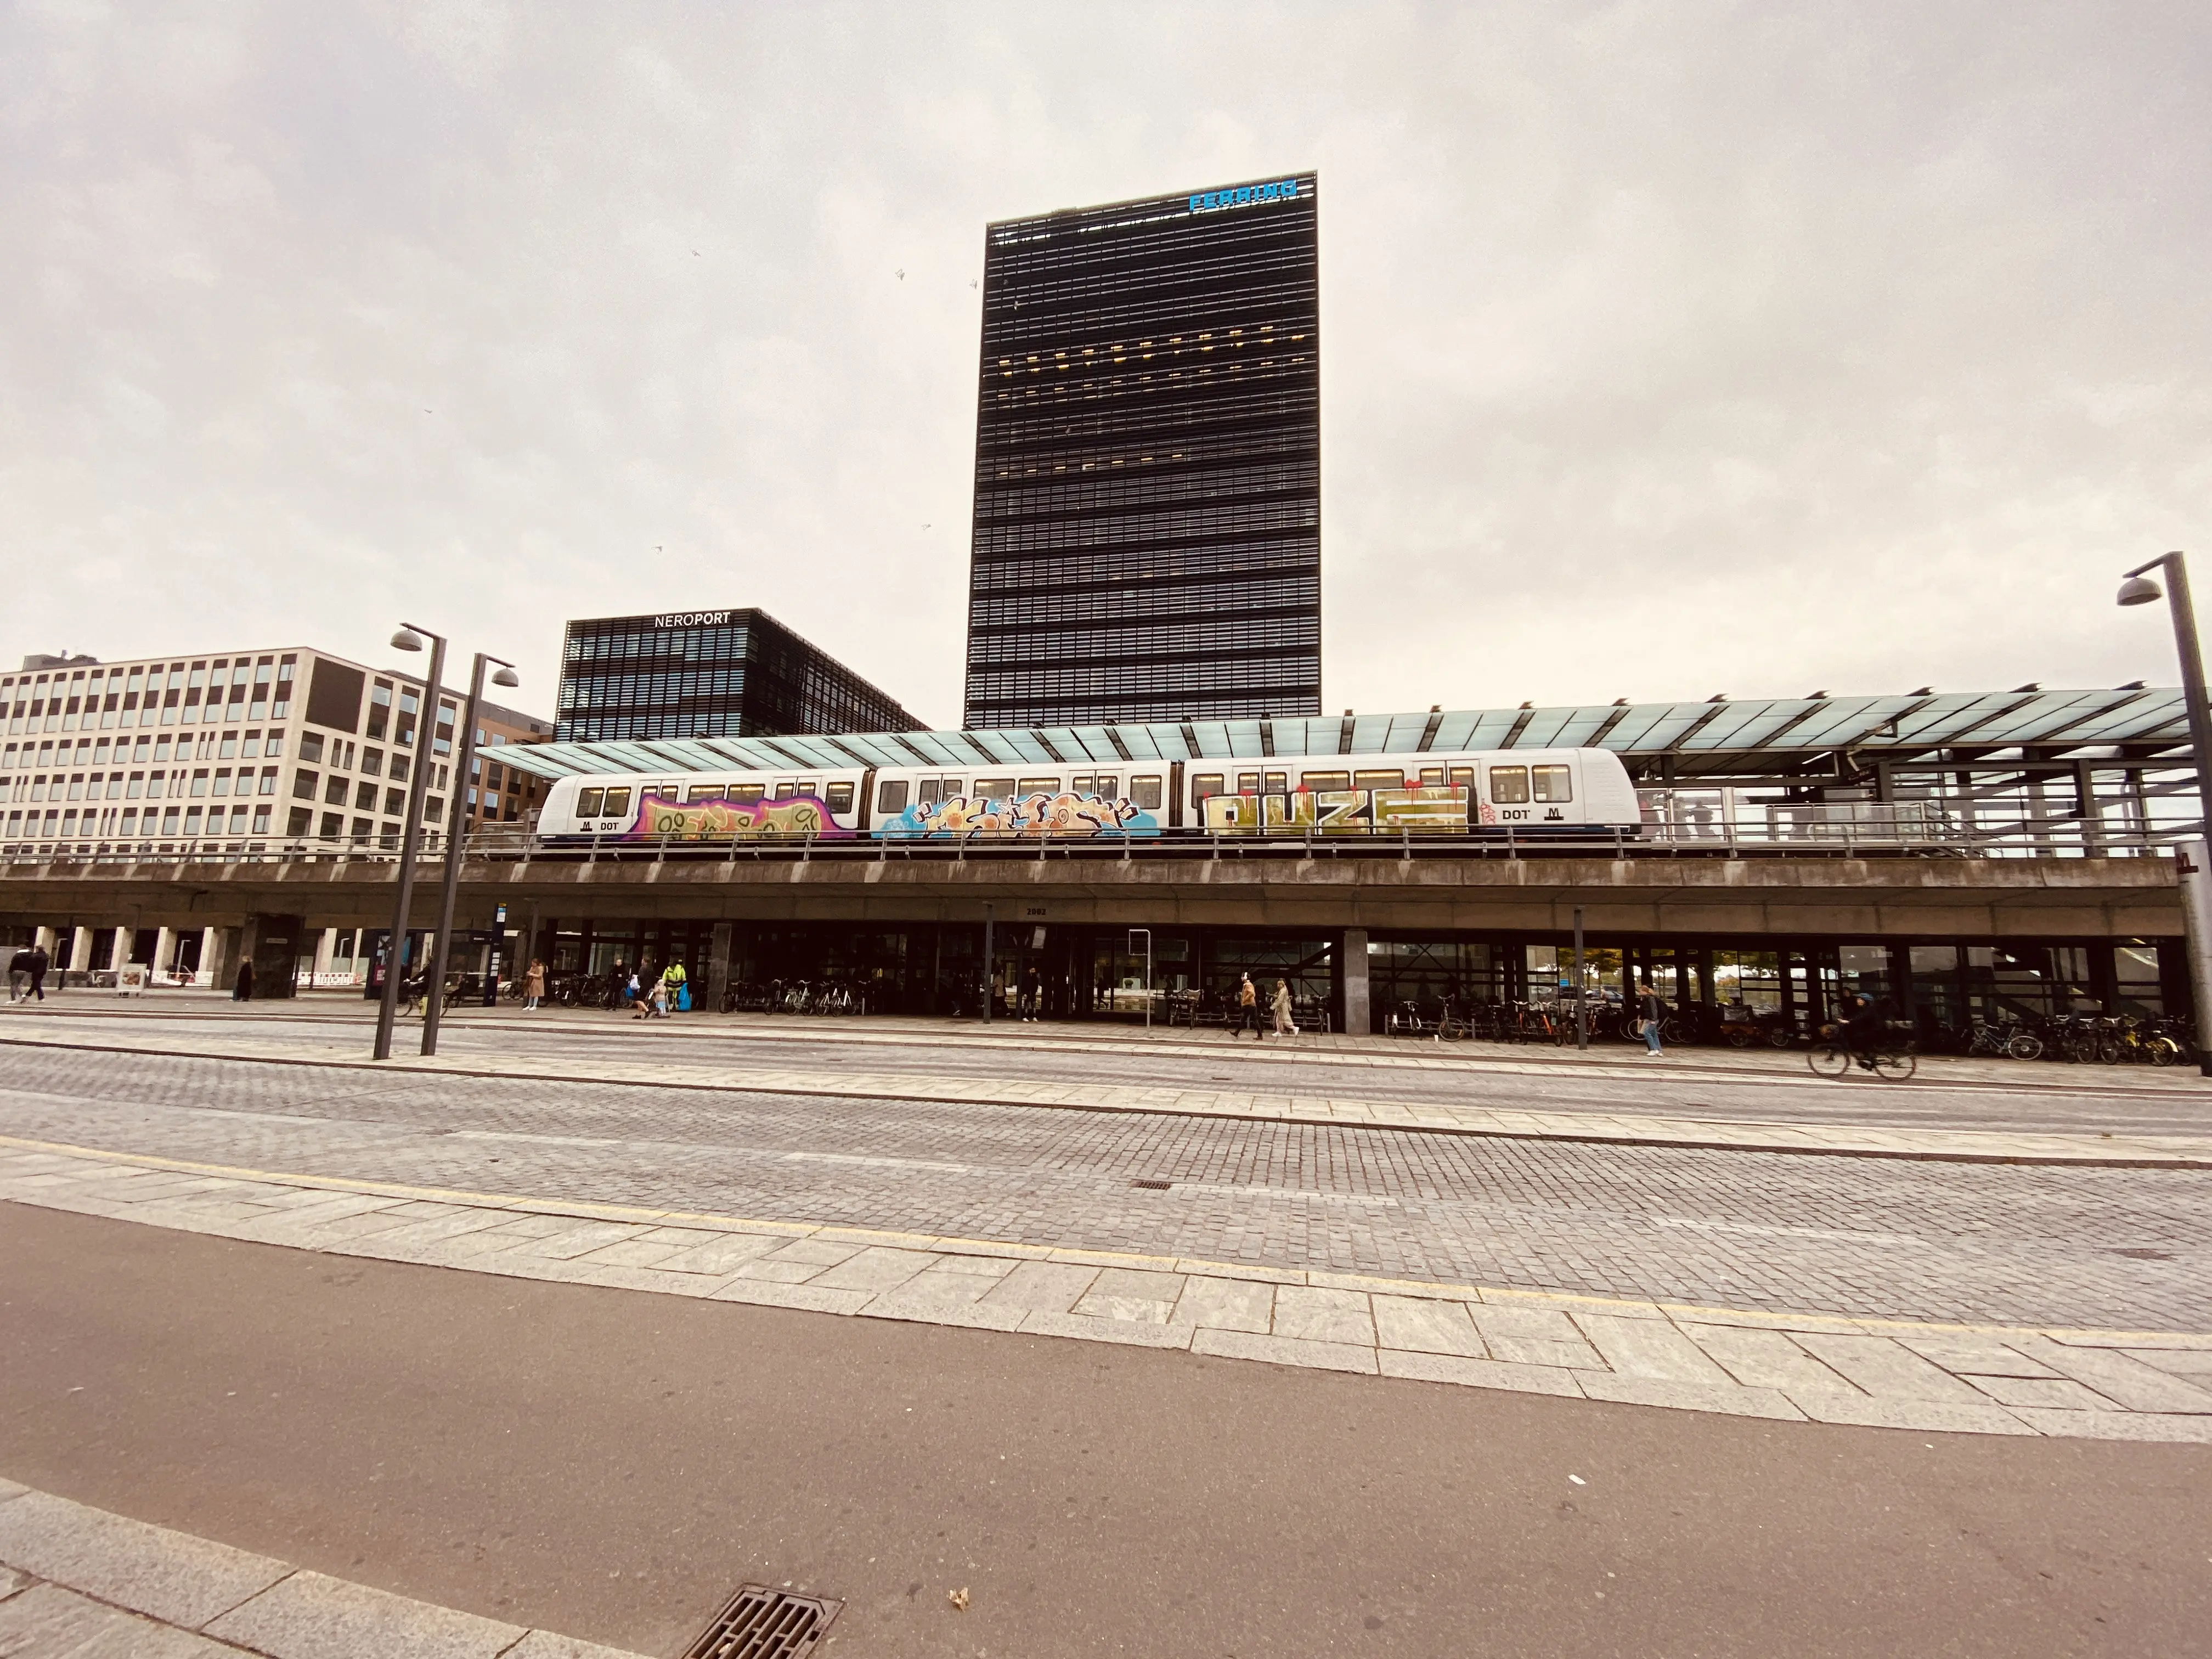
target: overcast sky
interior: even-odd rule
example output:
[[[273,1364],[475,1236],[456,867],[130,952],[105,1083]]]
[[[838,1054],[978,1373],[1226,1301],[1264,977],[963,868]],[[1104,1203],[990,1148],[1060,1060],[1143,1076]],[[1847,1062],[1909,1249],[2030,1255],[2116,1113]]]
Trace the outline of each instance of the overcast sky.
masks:
[[[521,665],[520,706],[550,714],[566,617],[758,604],[939,725],[958,720],[983,228],[989,219],[1316,167],[1322,180],[1325,707],[1375,710],[1700,696],[2172,682],[2163,615],[2112,605],[2118,571],[2171,547],[2212,548],[2212,6],[2073,4],[1066,6],[22,3],[0,12],[0,653],[70,648],[106,658],[299,643],[376,663],[403,616]]]

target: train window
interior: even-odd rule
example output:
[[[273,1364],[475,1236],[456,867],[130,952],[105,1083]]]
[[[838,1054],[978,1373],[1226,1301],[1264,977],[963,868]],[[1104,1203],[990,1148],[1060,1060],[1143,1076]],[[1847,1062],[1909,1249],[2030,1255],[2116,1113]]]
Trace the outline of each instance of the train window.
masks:
[[[1419,774],[1420,786],[1425,787],[1440,787],[1445,785],[1445,772],[1443,768],[1421,768]]]
[[[1572,799],[1571,769],[1566,764],[1546,764],[1534,766],[1534,799],[1540,802],[1570,802]]]
[[[1097,781],[1093,775],[1076,775],[1071,780],[1069,787],[1073,793],[1081,795],[1094,793]]]
[[[793,799],[797,785],[792,781],[787,780],[777,783],[775,787],[774,799],[780,801]]]
[[[1353,787],[1361,790],[1378,789],[1396,789],[1405,787],[1405,778],[1402,770],[1393,769],[1358,770],[1354,774]]]
[[[1111,800],[1119,795],[1119,779],[1112,775],[1099,775],[1096,781],[1095,793],[1098,797]]]
[[[1287,780],[1285,773],[1271,771],[1265,774],[1265,789],[1267,793],[1280,794],[1287,793]]]
[[[599,815],[605,817],[618,817],[628,813],[632,790],[626,787],[607,788]]]
[[[826,805],[832,813],[846,813],[851,811],[854,802],[855,786],[851,781],[832,781],[827,787]]]
[[[927,778],[918,781],[916,787],[915,799],[918,805],[933,805],[942,799],[940,781],[934,778]]]
[[[1237,775],[1237,793],[1255,793],[1259,792],[1261,782],[1261,775],[1257,772],[1240,772]]]
[[[1197,775],[1193,780],[1193,800],[1201,801],[1223,793],[1224,778],[1222,775]]]
[[[978,778],[975,786],[975,794],[980,797],[994,799],[1011,796],[1014,792],[1014,780],[1006,777]]]
[[[887,779],[879,783],[877,810],[879,814],[893,814],[905,811],[908,803],[908,781]]]
[[[948,800],[958,798],[963,794],[964,787],[962,780],[956,778],[947,778],[942,781],[942,794],[941,799]]]
[[[1025,777],[1020,780],[1018,792],[1024,796],[1038,793],[1058,793],[1060,787],[1059,778],[1049,776],[1038,777]]]
[[[1451,787],[1474,789],[1475,783],[1475,769],[1471,767],[1453,766],[1449,769],[1449,780]]]
[[[1490,769],[1490,793],[1492,802],[1502,805],[1526,803],[1528,799],[1528,770],[1525,766],[1492,766]]]
[[[685,795],[687,805],[720,798],[724,793],[723,786],[714,783],[690,786]]]
[[[1131,799],[1133,805],[1140,810],[1158,811],[1162,801],[1162,781],[1159,776],[1134,776],[1131,781]]]
[[[763,785],[757,783],[737,783],[731,786],[728,794],[734,804],[747,806],[757,805],[763,798],[765,791]]]
[[[605,792],[601,787],[580,790],[574,813],[580,819],[600,817],[602,801]]]
[[[819,787],[817,781],[811,780],[803,780],[796,782],[793,787],[794,796],[819,798]]]
[[[1322,772],[1308,771],[1302,775],[1302,788],[1310,792],[1340,792],[1351,787],[1350,774],[1340,771]]]

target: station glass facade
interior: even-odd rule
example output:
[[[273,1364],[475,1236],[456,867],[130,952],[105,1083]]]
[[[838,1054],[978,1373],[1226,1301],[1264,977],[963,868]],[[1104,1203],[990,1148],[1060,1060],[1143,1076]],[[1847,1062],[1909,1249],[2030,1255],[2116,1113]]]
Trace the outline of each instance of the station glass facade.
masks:
[[[1308,716],[1320,712],[1320,610],[1317,192],[1309,173],[1248,185],[1074,210],[991,225],[987,232],[964,726],[974,728],[1162,720]]]
[[[577,620],[567,623],[556,725],[557,740],[585,742],[921,730],[923,724],[879,690],[759,610],[726,610]]]

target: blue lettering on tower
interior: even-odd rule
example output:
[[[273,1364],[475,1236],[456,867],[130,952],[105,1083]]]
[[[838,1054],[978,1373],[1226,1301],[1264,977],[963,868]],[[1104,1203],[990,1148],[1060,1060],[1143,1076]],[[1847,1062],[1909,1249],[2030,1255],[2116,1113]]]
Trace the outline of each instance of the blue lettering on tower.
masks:
[[[1287,180],[1213,191],[1194,193],[1188,198],[1188,211],[1194,214],[1297,198],[1301,191],[1297,180]]]

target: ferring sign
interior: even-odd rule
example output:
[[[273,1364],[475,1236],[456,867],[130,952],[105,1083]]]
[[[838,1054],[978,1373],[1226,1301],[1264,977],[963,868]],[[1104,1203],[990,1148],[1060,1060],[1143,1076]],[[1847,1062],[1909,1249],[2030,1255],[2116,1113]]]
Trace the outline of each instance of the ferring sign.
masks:
[[[1192,194],[1188,198],[1188,211],[1193,214],[1297,198],[1301,191],[1296,179],[1280,181]]]
[[[728,623],[732,611],[727,610],[715,611],[697,611],[656,615],[653,625],[658,629],[670,629],[723,625]]]

